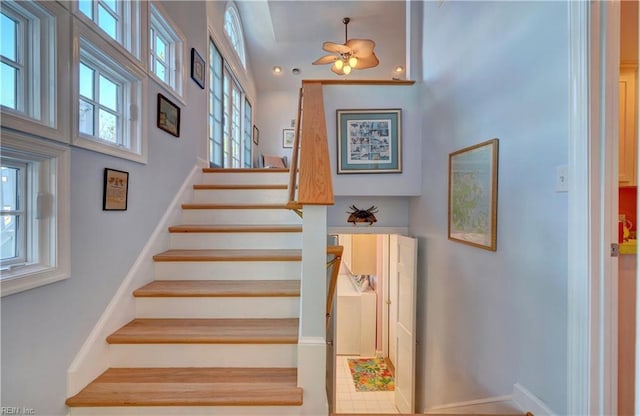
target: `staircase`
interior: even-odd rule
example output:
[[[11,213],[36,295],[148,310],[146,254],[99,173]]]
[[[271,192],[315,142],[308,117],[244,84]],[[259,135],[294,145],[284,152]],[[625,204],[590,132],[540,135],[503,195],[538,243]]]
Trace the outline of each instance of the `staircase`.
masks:
[[[189,415],[200,414],[226,415],[303,414],[303,391],[298,385],[297,362],[299,326],[302,230],[300,217],[286,208],[288,169],[216,169],[204,168],[202,183],[193,186],[193,201],[182,205],[182,223],[169,227],[169,249],[153,256],[155,267],[155,280],[135,290],[135,318],[107,337],[110,368],[66,402],[72,415],[159,414]],[[323,382],[323,375],[318,373],[318,382]]]

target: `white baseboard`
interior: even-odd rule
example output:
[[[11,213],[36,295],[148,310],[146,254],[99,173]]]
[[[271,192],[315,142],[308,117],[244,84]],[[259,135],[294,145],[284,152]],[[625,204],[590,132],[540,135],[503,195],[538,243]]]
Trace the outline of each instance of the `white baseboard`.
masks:
[[[424,411],[425,414],[440,414],[444,413],[461,414],[475,414],[488,405],[494,405],[505,404],[511,402],[513,396],[507,395],[503,396],[498,396],[481,399],[459,402],[452,403],[444,405],[435,406]]]
[[[551,416],[555,414],[550,410],[546,404],[520,384],[516,383],[514,386],[513,396],[513,400],[520,408],[524,412],[530,412],[536,416]]]
[[[192,186],[198,179],[202,173],[203,162],[199,160],[184,182],[161,219],[118,289],[71,364],[67,371],[67,393],[69,397],[76,394],[83,388],[109,367],[109,347],[105,340],[107,336],[134,318],[135,314],[135,303],[134,298],[131,294],[133,290],[154,279],[154,267],[152,256],[157,253],[168,248],[169,240],[168,227],[178,222],[182,214],[181,205],[191,199],[193,190]]]

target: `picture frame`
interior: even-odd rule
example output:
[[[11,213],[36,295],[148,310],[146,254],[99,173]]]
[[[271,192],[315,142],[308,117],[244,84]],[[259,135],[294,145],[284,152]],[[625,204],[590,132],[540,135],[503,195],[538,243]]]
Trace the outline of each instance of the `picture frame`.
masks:
[[[253,125],[253,138],[252,136],[253,142],[256,146],[259,145],[259,137],[260,133],[259,130],[256,125]]]
[[[191,50],[191,78],[199,85],[201,89],[205,89],[205,68],[206,64],[204,60],[194,47]]]
[[[402,109],[374,109],[352,110],[340,109],[336,111],[337,125],[337,174],[384,173],[402,173]]]
[[[128,198],[128,189],[129,173],[124,171],[117,170],[109,168],[105,168],[104,172],[103,195],[103,210],[108,211],[123,211],[127,210]]]
[[[295,130],[293,129],[283,129],[282,138],[283,142],[282,143],[282,147],[285,148],[293,148],[293,145],[295,137]]]
[[[448,218],[448,239],[454,241],[492,251],[497,251],[497,205],[498,183],[498,154],[499,140],[495,138],[469,147],[464,148],[449,154]]]
[[[157,127],[177,137],[180,137],[180,108],[166,97],[160,93],[158,93],[157,114]]]

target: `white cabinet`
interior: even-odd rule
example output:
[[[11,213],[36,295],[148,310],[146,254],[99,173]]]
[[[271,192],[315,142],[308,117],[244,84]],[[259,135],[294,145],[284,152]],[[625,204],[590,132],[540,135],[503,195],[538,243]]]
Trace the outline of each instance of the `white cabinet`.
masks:
[[[354,275],[377,275],[377,235],[369,234],[355,234],[351,235],[339,235],[339,244],[344,247],[342,261]]]
[[[335,343],[336,353],[340,355],[358,355],[366,357],[375,357],[376,349],[376,295],[374,291],[359,292],[355,288],[347,275],[342,274],[338,277],[337,288],[337,300],[336,339]]]
[[[620,70],[619,89],[619,186],[635,186],[637,182],[637,100],[636,95],[637,67],[622,66]]]

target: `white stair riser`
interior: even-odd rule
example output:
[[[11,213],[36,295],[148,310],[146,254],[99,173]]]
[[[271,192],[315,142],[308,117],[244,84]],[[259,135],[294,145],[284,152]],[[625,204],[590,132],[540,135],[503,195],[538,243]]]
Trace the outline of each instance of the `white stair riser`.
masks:
[[[268,224],[272,225],[301,224],[301,220],[299,216],[292,211],[284,209],[187,209],[183,211],[183,223],[188,224],[244,225],[255,225]]]
[[[299,314],[299,297],[256,297],[252,298],[240,297],[195,298],[191,297],[176,298],[158,297],[154,298],[138,297],[136,301],[136,318],[297,318]]]
[[[228,233],[224,233],[171,233],[170,238],[170,248],[175,249],[300,249],[302,245],[302,232],[253,233]]]
[[[318,416],[318,413],[306,413],[301,406],[217,406],[213,407],[191,406],[168,406],[154,407],[139,406],[135,407],[106,407],[102,408],[94,407],[88,407],[82,408],[78,407],[70,408],[69,416],[183,416],[187,415],[192,416],[264,416],[268,415],[279,416],[290,416],[311,415]]]
[[[221,190],[195,190],[193,203],[214,203],[237,204],[258,204],[263,203],[286,204],[288,196],[287,190],[275,189],[229,190]]]
[[[273,261],[265,262],[261,261],[241,262],[155,262],[155,274],[156,280],[299,280],[301,275],[301,265],[299,261]]]
[[[297,344],[292,344],[109,344],[111,367],[128,368],[163,367],[256,367],[260,368],[273,367],[285,367],[289,368],[297,366]]]
[[[254,174],[250,173],[228,172],[216,172],[214,173],[204,173],[202,176],[201,183],[206,184],[219,185],[223,184],[228,185],[232,185],[236,184],[241,185],[287,185],[289,181],[289,172],[278,172],[258,173]]]

